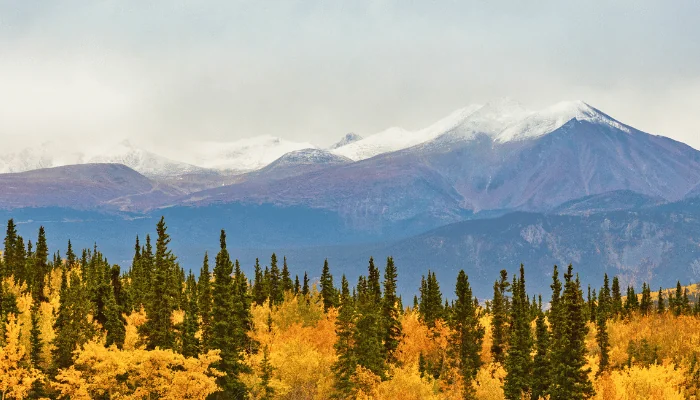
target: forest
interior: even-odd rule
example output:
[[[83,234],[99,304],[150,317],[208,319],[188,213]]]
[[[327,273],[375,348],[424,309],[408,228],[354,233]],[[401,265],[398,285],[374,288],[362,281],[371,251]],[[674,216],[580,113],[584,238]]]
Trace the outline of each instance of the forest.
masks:
[[[646,285],[622,288],[619,277],[600,276],[600,286],[583,288],[574,267],[552,268],[551,292],[533,295],[527,292],[525,268],[510,277],[506,270],[494,273],[493,298],[486,300],[475,298],[464,270],[448,288],[429,270],[416,285],[419,295],[407,302],[397,294],[398,267],[390,256],[380,261],[369,258],[365,274],[352,284],[343,276],[334,276],[326,259],[318,280],[290,274],[286,258],[272,254],[268,262],[255,262],[253,276],[245,276],[240,263],[227,251],[226,233],[221,231],[218,254],[204,254],[200,271],[184,271],[169,247],[170,238],[163,218],[157,224],[154,244],[149,235],[135,240],[133,261],[127,270],[109,263],[97,246],[76,252],[69,241],[64,252],[48,250],[45,230],[41,227],[34,243],[19,236],[14,220],[8,221],[0,267],[0,399],[474,399],[485,400],[508,399],[696,399],[700,384],[700,306],[695,285],[653,289]]]

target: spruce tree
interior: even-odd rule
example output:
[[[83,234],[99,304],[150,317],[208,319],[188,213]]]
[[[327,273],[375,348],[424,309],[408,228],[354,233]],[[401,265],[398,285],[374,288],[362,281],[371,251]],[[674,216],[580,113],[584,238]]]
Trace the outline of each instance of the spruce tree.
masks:
[[[419,314],[423,322],[430,328],[434,328],[437,320],[443,318],[444,310],[442,300],[442,295],[435,273],[429,270],[427,280],[424,276],[421,281],[419,307]]]
[[[355,316],[354,304],[349,289],[348,281],[343,274],[341,284],[340,306],[338,316],[335,323],[336,341],[334,345],[335,352],[338,358],[331,368],[334,374],[334,398],[343,399],[350,399],[354,388],[352,377],[357,367],[357,361],[354,346],[355,346],[354,339],[356,335]]]
[[[623,309],[622,299],[620,286],[619,282],[619,278],[616,276],[613,277],[611,293],[612,301],[611,305],[611,309],[612,315],[616,317],[620,315]]]
[[[324,311],[329,311],[327,310],[336,305],[336,290],[333,285],[333,277],[330,272],[328,261],[327,258],[324,262],[322,273],[320,280],[320,286],[322,301],[323,301]]]
[[[631,315],[639,310],[639,301],[633,286],[628,286],[626,299],[624,307],[626,315],[630,316]]]
[[[510,290],[510,284],[508,280],[508,274],[506,270],[500,270],[500,279],[494,283],[494,291],[491,308],[492,316],[492,341],[491,352],[494,362],[504,363],[508,339],[508,303],[506,295]]]
[[[190,272],[187,279],[185,295],[186,301],[184,318],[181,329],[181,354],[186,357],[195,357],[199,355],[201,348],[199,339],[195,336],[199,329],[199,321],[198,292],[194,275]]]
[[[384,292],[384,296],[382,300],[382,314],[384,334],[383,340],[384,342],[384,353],[387,363],[394,365],[397,361],[395,353],[403,336],[401,324],[399,320],[400,309],[399,304],[399,300],[396,295],[397,285],[397,271],[392,257],[388,257],[386,267],[384,273],[384,280],[383,284]]]
[[[209,349],[219,349],[221,360],[214,364],[214,368],[225,374],[217,379],[217,383],[222,390],[212,395],[212,398],[220,399],[247,398],[247,391],[245,385],[240,379],[239,374],[248,370],[243,361],[243,345],[236,340],[241,336],[236,331],[242,329],[236,318],[235,289],[232,275],[233,265],[226,247],[226,234],[222,229],[220,237],[220,250],[216,257],[216,263],[213,271],[212,296],[212,329]]]
[[[475,398],[473,382],[482,363],[480,354],[485,331],[484,327],[479,323],[479,310],[472,293],[468,278],[465,272],[461,270],[458,275],[455,292],[456,296],[456,301],[454,305],[454,314],[453,325],[454,333],[451,339],[457,356],[457,363],[463,383],[464,390],[463,398],[468,399]]]
[[[299,295],[301,291],[301,287],[298,275],[295,275],[294,286],[294,288],[293,293],[298,296]]]
[[[659,289],[657,303],[657,313],[660,314],[664,314],[666,310],[665,300],[664,298],[663,289],[660,287]]]
[[[41,332],[39,322],[40,315],[39,314],[39,301],[33,301],[31,309],[31,319],[30,342],[30,360],[33,367],[42,371],[41,360],[41,355],[43,344],[40,337]]]
[[[384,333],[382,329],[381,298],[379,283],[379,273],[370,257],[367,278],[361,276],[358,282],[356,307],[357,311],[355,345],[357,363],[382,378],[386,377],[385,353],[382,341],[384,337]]]
[[[585,354],[586,356],[585,340],[588,330],[583,309],[585,307],[578,277],[573,280],[573,267],[570,265],[565,276],[565,282],[564,291],[557,309],[556,319],[558,326],[553,336],[552,357],[552,380],[550,390],[550,400],[577,400],[591,398],[594,393],[593,387],[588,377],[589,370],[585,368],[586,363]]]
[[[307,296],[310,294],[309,279],[307,273],[308,272],[304,272],[303,283],[302,290],[302,294],[303,296]]]
[[[254,268],[253,298],[254,302],[259,306],[263,305],[268,298],[268,294],[266,290],[263,273],[259,263],[259,259],[257,257]]]
[[[679,281],[677,283],[675,295],[671,304],[671,306],[674,316],[679,316],[683,314],[683,294],[682,287]]]
[[[551,368],[550,355],[550,333],[547,326],[545,314],[542,310],[541,299],[540,295],[538,305],[538,313],[536,321],[535,335],[536,335],[535,347],[536,351],[533,362],[533,374],[531,399],[536,399],[545,398],[549,392]]]
[[[44,294],[45,279],[49,272],[48,258],[49,250],[47,245],[44,226],[41,226],[39,230],[36,250],[33,255],[33,265],[34,269],[32,293],[34,298],[40,301],[49,301]]]
[[[269,296],[271,305],[278,305],[282,303],[284,299],[284,294],[283,283],[279,268],[277,264],[277,258],[274,252],[271,257],[270,271],[269,276]]]
[[[236,259],[234,265],[234,274],[233,278],[234,290],[234,315],[236,323],[236,329],[233,333],[236,338],[237,342],[241,347],[245,351],[250,354],[258,349],[258,343],[247,334],[254,329],[253,317],[251,312],[252,300],[248,286],[248,280],[242,271],[238,259]]]
[[[157,237],[151,293],[147,302],[146,312],[148,320],[141,327],[141,332],[147,336],[147,349],[173,349],[175,345],[175,338],[172,320],[172,313],[175,309],[176,299],[176,288],[173,288],[173,276],[176,268],[175,257],[168,248],[170,240],[164,218],[162,216],[157,226]]]
[[[273,368],[269,361],[269,351],[267,345],[263,349],[263,358],[261,364],[261,381],[262,391],[260,399],[263,400],[273,400],[275,392],[273,388],[269,385],[272,377]]]
[[[283,267],[281,275],[283,292],[289,292],[293,291],[294,287],[294,282],[292,281],[290,273],[288,268],[286,256],[284,257],[283,258]]]
[[[598,375],[602,374],[608,369],[609,363],[609,351],[610,347],[609,338],[607,331],[607,321],[612,313],[612,301],[610,293],[608,277],[605,273],[603,287],[600,292],[597,316],[596,321],[596,339],[599,349],[601,355],[599,361]]]
[[[525,286],[524,267],[521,265],[519,278],[513,277],[512,289],[513,293],[512,300],[509,343],[505,361],[506,376],[504,383],[504,395],[507,400],[519,400],[530,392],[532,385],[532,367],[531,351],[533,346],[529,315],[529,301],[526,292]]]
[[[212,318],[211,314],[212,310],[211,271],[210,273],[208,253],[205,252],[203,263],[201,268],[197,285],[198,293],[198,308],[201,320],[200,324],[201,334],[201,350],[204,352],[209,350],[209,343],[211,338],[212,326]]]
[[[652,304],[650,288],[646,283],[643,283],[642,290],[642,296],[639,307],[641,314],[645,316],[649,314],[651,311],[653,304]]]

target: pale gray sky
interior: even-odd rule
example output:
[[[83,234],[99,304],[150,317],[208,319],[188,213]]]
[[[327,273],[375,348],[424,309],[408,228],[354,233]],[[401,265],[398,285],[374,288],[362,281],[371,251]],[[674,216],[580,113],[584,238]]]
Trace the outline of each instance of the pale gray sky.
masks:
[[[52,1],[0,0],[0,135],[6,145],[55,138],[81,137],[96,141],[108,136],[158,140],[171,137],[170,144],[188,138],[224,140],[264,134],[327,145],[350,130],[366,135],[394,125],[412,128],[425,126],[463,106],[509,95],[532,108],[578,98],[643,131],[670,136],[700,149],[700,2],[696,0],[651,1],[643,0],[590,1],[530,0],[429,1],[407,0],[244,1],[228,0],[56,0]]]

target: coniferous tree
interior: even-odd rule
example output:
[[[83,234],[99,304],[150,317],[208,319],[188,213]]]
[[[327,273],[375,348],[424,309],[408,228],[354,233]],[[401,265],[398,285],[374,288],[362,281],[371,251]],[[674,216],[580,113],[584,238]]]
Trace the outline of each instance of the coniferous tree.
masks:
[[[333,285],[333,277],[330,272],[328,261],[327,258],[324,262],[322,273],[320,280],[320,285],[321,295],[324,307],[324,311],[328,312],[328,309],[336,305],[336,290]]]
[[[301,291],[301,287],[298,275],[295,275],[294,286],[294,291],[293,291],[295,295],[299,295]]]
[[[395,353],[399,345],[402,335],[402,327],[399,320],[400,304],[396,294],[397,286],[397,271],[392,257],[388,257],[386,267],[384,273],[384,280],[383,284],[384,290],[384,296],[382,300],[382,314],[384,334],[384,353],[387,363],[393,364],[397,362]]]
[[[272,377],[273,368],[269,361],[269,351],[267,345],[263,349],[263,358],[261,364],[261,378],[262,394],[260,398],[262,400],[273,400],[275,391],[273,387],[269,385]]]
[[[530,393],[532,385],[532,366],[531,351],[533,344],[532,340],[529,313],[529,303],[525,287],[524,268],[521,264],[519,278],[513,277],[512,289],[513,293],[511,311],[509,344],[505,361],[506,376],[504,383],[504,395],[507,400],[519,400]]]
[[[681,304],[682,314],[687,315],[691,314],[691,310],[689,298],[688,288],[684,288],[683,295],[681,300]]]
[[[222,229],[220,239],[220,250],[216,257],[216,262],[213,272],[212,295],[212,328],[209,349],[219,349],[221,360],[214,364],[215,368],[225,374],[217,379],[217,383],[223,391],[212,394],[213,398],[220,399],[247,398],[247,391],[245,385],[240,379],[239,374],[248,370],[243,361],[243,344],[238,342],[241,332],[235,333],[242,329],[236,315],[235,285],[232,277],[233,265],[226,247],[226,235]]]
[[[283,258],[283,267],[281,275],[282,283],[283,294],[288,291],[292,292],[294,288],[294,284],[291,278],[291,276],[288,268],[286,256],[284,257]]]
[[[642,290],[642,296],[639,307],[641,314],[646,316],[651,312],[652,306],[651,294],[649,286],[645,283],[643,283]]]
[[[550,334],[546,322],[546,318],[541,305],[542,301],[540,295],[538,305],[538,315],[536,321],[535,336],[535,347],[536,351],[533,362],[533,374],[531,398],[536,399],[545,398],[549,392],[551,367],[550,356]]]
[[[663,290],[660,286],[658,294],[657,307],[657,313],[660,314],[664,314],[666,310],[665,300],[664,297]]]
[[[442,301],[442,296],[439,285],[437,281],[435,273],[429,270],[427,280],[424,276],[421,281],[419,306],[418,310],[421,318],[426,325],[431,328],[434,328],[437,320],[443,318],[444,308]]]
[[[40,337],[41,332],[39,322],[39,301],[34,301],[32,305],[31,312],[30,348],[30,360],[33,367],[42,370],[41,361],[41,355],[43,344]]]
[[[565,276],[565,282],[564,291],[557,309],[556,321],[559,326],[555,329],[560,333],[553,335],[552,358],[552,380],[550,390],[550,400],[577,400],[591,398],[594,393],[593,387],[588,377],[589,370],[585,368],[586,362],[585,357],[586,353],[585,340],[588,331],[583,308],[585,307],[578,277],[573,280],[573,267],[570,265]]]
[[[609,336],[607,332],[607,321],[612,312],[612,301],[610,293],[608,277],[605,273],[603,287],[600,292],[597,316],[596,321],[596,339],[601,355],[599,361],[598,375],[602,374],[608,369],[609,363],[609,348],[610,350]]]
[[[167,229],[163,216],[157,225],[158,238],[157,238],[152,281],[152,289],[146,305],[147,321],[141,326],[141,330],[147,338],[147,349],[153,349],[157,347],[164,349],[173,349],[175,345],[175,338],[172,321],[172,313],[175,309],[176,299],[176,288],[173,288],[173,276],[176,268],[175,257],[168,248],[170,237],[167,233]]]
[[[357,286],[357,297],[356,306],[357,312],[355,346],[357,363],[382,378],[386,377],[385,353],[382,341],[385,335],[382,329],[381,306],[381,292],[379,281],[379,273],[370,257],[367,278],[361,276]]]
[[[639,301],[633,286],[628,286],[627,290],[627,294],[624,309],[627,316],[631,315],[639,310]]]
[[[259,306],[263,305],[268,298],[268,294],[266,291],[266,287],[262,270],[259,263],[259,259],[257,257],[254,268],[253,298],[254,302]]]
[[[504,363],[508,339],[508,320],[509,306],[507,298],[507,294],[510,290],[510,284],[508,280],[508,274],[506,270],[500,270],[500,279],[494,283],[494,292],[491,306],[492,320],[492,341],[491,352],[494,362]]]
[[[94,325],[90,321],[88,317],[92,312],[92,308],[88,293],[81,281],[80,276],[75,272],[70,273],[70,285],[63,270],[60,293],[58,314],[54,326],[56,336],[53,341],[54,347],[52,351],[53,365],[53,372],[60,368],[68,368],[73,362],[73,352],[94,337],[95,333]]]
[[[209,350],[209,343],[211,338],[212,326],[212,301],[211,274],[209,264],[208,253],[205,252],[203,263],[201,268],[197,285],[198,293],[197,292],[198,308],[201,320],[200,324],[201,334],[201,350],[204,352]]]
[[[589,303],[589,321],[593,323],[597,320],[598,304],[598,297],[595,289],[593,289],[591,299]]]
[[[248,289],[248,280],[242,271],[238,259],[236,259],[234,265],[234,274],[233,278],[234,290],[234,316],[237,324],[236,329],[233,333],[241,348],[249,354],[257,350],[258,344],[248,333],[254,329],[253,318],[251,313],[252,297]]]
[[[480,354],[485,331],[484,327],[479,322],[480,313],[472,292],[466,273],[462,269],[458,274],[455,292],[456,296],[456,301],[454,305],[454,316],[453,323],[454,333],[452,341],[457,357],[457,363],[464,386],[463,399],[475,399],[475,394],[473,382],[482,363]]]
[[[349,290],[349,286],[345,275],[342,275],[341,287],[340,306],[338,316],[335,324],[336,340],[334,347],[338,360],[332,365],[332,370],[334,374],[334,398],[346,399],[350,399],[354,388],[352,377],[357,367],[357,361],[354,348],[355,344],[354,339],[356,335],[355,314],[353,300]]]
[[[269,297],[271,305],[277,305],[281,304],[284,299],[283,283],[279,268],[277,264],[277,258],[274,252],[271,257],[271,263],[269,273],[269,278],[268,282],[269,288]]]
[[[669,302],[673,312],[674,316],[679,316],[683,314],[684,307],[683,306],[683,294],[682,287],[679,281],[677,283],[675,295],[672,302]]]
[[[199,355],[201,349],[199,339],[195,336],[199,328],[199,321],[198,292],[194,275],[190,272],[187,279],[185,296],[186,300],[184,319],[182,323],[181,334],[181,353],[186,357],[195,357]]]
[[[49,252],[46,240],[45,231],[44,227],[42,225],[39,230],[36,250],[33,254],[33,270],[34,268],[32,291],[33,297],[39,301],[46,301],[48,300],[44,294],[45,279],[49,272],[48,258]]]
[[[308,272],[304,272],[303,284],[302,289],[302,295],[304,296],[308,296],[310,293],[309,283],[309,279],[307,273]]]
[[[107,332],[106,339],[106,346],[115,345],[121,349],[124,343],[126,335],[125,321],[122,315],[122,310],[116,300],[113,290],[109,290],[105,300],[105,322],[103,326]]]
[[[612,303],[611,304],[611,311],[613,316],[617,317],[622,313],[623,307],[621,292],[619,281],[619,279],[616,275],[615,277],[613,277],[611,292]]]

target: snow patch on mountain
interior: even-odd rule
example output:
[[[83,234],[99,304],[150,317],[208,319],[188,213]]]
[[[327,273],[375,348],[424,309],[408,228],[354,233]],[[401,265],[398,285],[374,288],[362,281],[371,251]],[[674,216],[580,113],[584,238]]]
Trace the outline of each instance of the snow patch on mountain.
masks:
[[[398,127],[393,127],[352,143],[340,147],[333,150],[333,153],[349,158],[356,161],[373,157],[379,154],[401,150],[433,139],[448,130],[453,128],[482,106],[477,105],[472,105],[455,111],[446,117],[431,125],[423,129],[416,131],[411,131]]]
[[[87,162],[92,163],[113,163],[125,165],[147,176],[156,177],[167,177],[178,176],[190,173],[200,172],[205,169],[189,164],[172,160],[135,146],[128,141],[124,141],[105,150],[99,154],[89,158]]]
[[[201,167],[210,168],[224,171],[245,172],[259,169],[269,164],[283,155],[298,150],[318,147],[312,144],[301,142],[295,142],[269,135],[264,135],[230,142],[205,142],[193,145],[194,158],[190,162]]]

